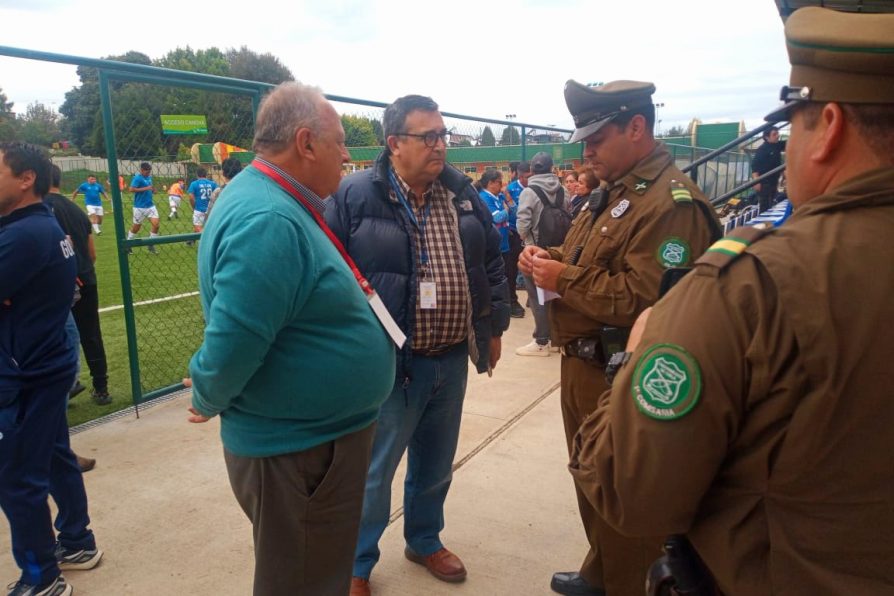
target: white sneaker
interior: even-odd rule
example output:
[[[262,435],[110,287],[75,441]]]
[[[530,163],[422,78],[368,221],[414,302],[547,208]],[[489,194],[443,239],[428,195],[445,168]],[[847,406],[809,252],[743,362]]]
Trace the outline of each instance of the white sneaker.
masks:
[[[522,356],[535,356],[548,357],[550,354],[549,344],[538,344],[536,340],[532,340],[530,343],[516,349],[515,354]]]
[[[558,353],[562,350],[559,346],[553,345],[551,341],[549,344],[549,351],[554,353]]]

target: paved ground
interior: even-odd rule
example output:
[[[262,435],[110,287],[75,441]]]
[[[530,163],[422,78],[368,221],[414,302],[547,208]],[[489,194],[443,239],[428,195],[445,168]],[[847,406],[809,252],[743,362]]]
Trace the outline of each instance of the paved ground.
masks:
[[[570,476],[565,469],[566,455],[558,399],[559,357],[537,358],[515,356],[514,348],[529,341],[533,321],[530,312],[525,319],[515,319],[504,339],[504,355],[493,377],[473,375],[470,380],[453,485],[447,503],[444,542],[462,557],[470,573],[465,584],[443,584],[403,558],[401,503],[403,466],[394,483],[393,521],[382,540],[383,558],[371,577],[376,596],[434,594],[503,595],[551,594],[548,582],[553,571],[577,568],[586,545],[579,523]],[[250,526],[233,498],[226,476],[216,420],[201,426],[186,423],[187,395],[144,411],[140,417],[115,420],[73,436],[74,447],[81,455],[98,458],[97,468],[85,476],[94,528],[105,557],[95,570],[65,574],[79,595],[249,595],[253,568]],[[0,578],[15,579],[18,574],[9,551],[7,530],[0,537]]]

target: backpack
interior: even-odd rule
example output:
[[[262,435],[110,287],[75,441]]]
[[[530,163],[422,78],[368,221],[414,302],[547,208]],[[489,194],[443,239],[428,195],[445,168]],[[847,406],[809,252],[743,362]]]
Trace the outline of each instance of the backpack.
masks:
[[[528,186],[536,193],[542,203],[543,207],[537,226],[537,245],[541,247],[561,246],[571,226],[572,220],[571,216],[564,208],[564,190],[560,185],[556,198],[555,204],[551,203],[545,192],[539,187],[535,185]]]

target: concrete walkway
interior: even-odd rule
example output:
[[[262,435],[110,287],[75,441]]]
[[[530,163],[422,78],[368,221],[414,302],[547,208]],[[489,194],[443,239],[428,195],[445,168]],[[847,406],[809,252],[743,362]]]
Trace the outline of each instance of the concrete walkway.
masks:
[[[382,558],[371,579],[375,596],[432,594],[505,595],[550,594],[549,581],[553,571],[577,569],[587,546],[579,521],[570,475],[565,471],[566,453],[557,391],[560,358],[517,357],[513,349],[529,341],[533,322],[530,312],[524,319],[514,319],[504,339],[503,357],[492,378],[473,374],[470,378],[454,478],[446,509],[445,545],[461,556],[470,572],[467,581],[456,586],[443,583],[403,557],[402,514],[403,464],[394,481],[392,521],[381,542]],[[93,527],[105,556],[100,566],[90,571],[69,571],[66,576],[78,595],[250,595],[253,566],[251,531],[229,488],[216,420],[201,426],[186,423],[187,394],[143,411],[140,418],[122,418],[74,435],[73,446],[80,455],[98,458],[97,468],[85,475]],[[12,560],[7,529],[0,537],[0,578],[16,579],[19,573]]]

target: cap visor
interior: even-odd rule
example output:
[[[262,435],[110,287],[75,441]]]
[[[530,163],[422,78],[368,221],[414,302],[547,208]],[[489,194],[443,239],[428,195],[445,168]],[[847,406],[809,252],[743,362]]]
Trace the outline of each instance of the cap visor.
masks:
[[[612,119],[612,116],[592,123],[580,128],[576,129],[569,141],[571,143],[579,142],[596,133]]]
[[[803,102],[797,101],[790,101],[772,112],[766,115],[764,119],[767,122],[773,123],[790,121],[792,110],[795,106]]]

